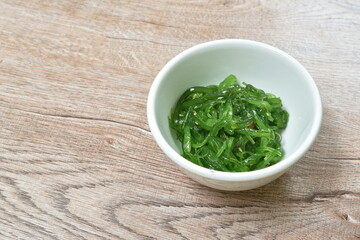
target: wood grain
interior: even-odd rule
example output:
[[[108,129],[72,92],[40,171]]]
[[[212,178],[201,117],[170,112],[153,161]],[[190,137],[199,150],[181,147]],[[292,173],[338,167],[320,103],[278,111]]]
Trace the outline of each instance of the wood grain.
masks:
[[[104,0],[40,1],[0,0],[0,239],[360,239],[360,71],[360,2],[327,0],[313,1],[245,1],[225,0],[203,1],[118,1]],[[296,58],[309,70],[321,92],[324,108],[323,126],[317,141],[301,161],[281,178],[259,189],[232,193],[213,190],[200,185],[183,175],[158,148],[149,132],[146,117],[146,100],[149,89],[155,76],[165,63],[182,50],[199,43],[220,38],[246,38],[268,43],[286,51]]]

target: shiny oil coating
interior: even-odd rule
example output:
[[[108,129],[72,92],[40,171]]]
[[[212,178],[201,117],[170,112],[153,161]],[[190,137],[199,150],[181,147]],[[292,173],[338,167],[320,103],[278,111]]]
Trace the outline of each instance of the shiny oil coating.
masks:
[[[360,173],[360,152],[359,57],[359,1],[309,1],[99,1],[70,1],[0,0],[0,235],[0,239],[217,239],[356,239],[360,236]],[[311,74],[320,90],[324,110],[323,127],[313,147],[289,172],[277,180],[261,188],[243,192],[226,192],[213,190],[196,183],[179,171],[158,147],[150,133],[146,118],[146,98],[154,78],[164,64],[180,52],[196,44],[220,38],[244,38],[264,42],[286,51],[302,63]]]

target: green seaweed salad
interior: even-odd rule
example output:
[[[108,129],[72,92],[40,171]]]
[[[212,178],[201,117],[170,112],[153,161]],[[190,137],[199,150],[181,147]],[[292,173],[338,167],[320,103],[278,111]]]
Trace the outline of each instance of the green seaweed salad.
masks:
[[[211,169],[228,172],[241,172],[257,170],[275,164],[281,160],[284,154],[281,145],[281,131],[286,127],[289,116],[288,112],[282,108],[282,102],[280,98],[246,83],[238,84],[235,75],[230,75],[217,86],[213,85],[206,87],[192,87],[184,92],[171,112],[169,119],[170,126],[176,133],[178,140],[182,143],[183,157],[198,165]]]

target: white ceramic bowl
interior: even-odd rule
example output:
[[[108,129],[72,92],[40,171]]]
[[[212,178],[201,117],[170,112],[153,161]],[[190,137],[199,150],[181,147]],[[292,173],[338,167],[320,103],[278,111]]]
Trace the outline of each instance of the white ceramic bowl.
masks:
[[[207,186],[218,189],[231,191],[252,189],[266,184],[276,179],[284,173],[303,156],[313,143],[320,129],[322,117],[322,105],[318,90],[311,76],[299,62],[281,50],[262,43],[248,40],[231,39],[207,42],[193,47],[182,52],[166,64],[154,80],[148,96],[147,111],[149,126],[156,141],[165,154],[177,164],[183,172],[196,181]],[[168,118],[171,109],[176,103],[181,94],[187,89],[194,86],[205,86],[213,84],[217,84],[230,74],[234,74],[242,82],[249,83],[267,92],[275,94],[281,98],[284,106],[290,115],[287,128],[282,134],[283,138],[282,142],[285,155],[280,162],[267,168],[250,172],[233,173],[210,170],[194,164],[181,156],[181,146],[172,133],[169,127]]]

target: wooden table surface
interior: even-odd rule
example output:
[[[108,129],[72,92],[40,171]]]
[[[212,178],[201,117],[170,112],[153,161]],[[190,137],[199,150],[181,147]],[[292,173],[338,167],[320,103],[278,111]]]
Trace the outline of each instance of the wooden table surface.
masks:
[[[323,0],[317,1],[237,1],[233,0],[195,1],[130,1],[101,0],[41,1],[0,0],[0,239],[360,239],[360,2],[356,0],[348,1]],[[282,49],[300,61],[312,75],[321,93],[324,110],[323,127],[313,147],[290,171],[277,180],[261,188],[242,192],[224,192],[202,186],[182,174],[158,147],[149,131],[146,116],[147,95],[155,76],[168,60],[189,47],[212,39],[241,38],[260,41]]]

